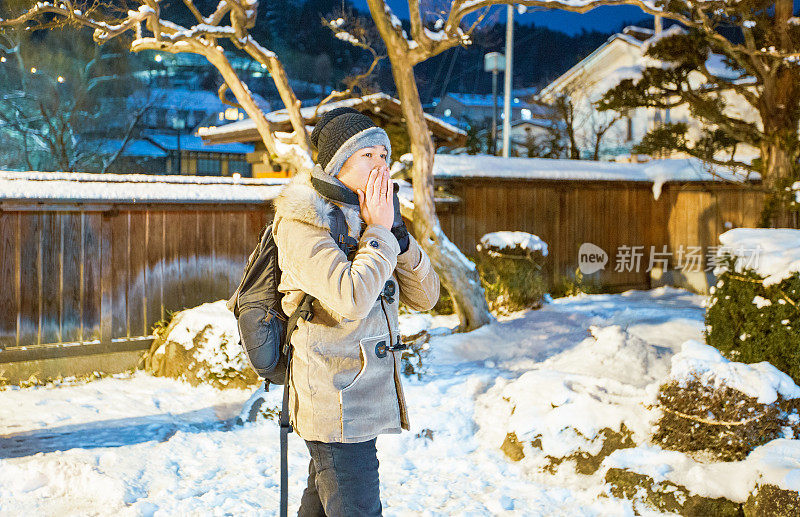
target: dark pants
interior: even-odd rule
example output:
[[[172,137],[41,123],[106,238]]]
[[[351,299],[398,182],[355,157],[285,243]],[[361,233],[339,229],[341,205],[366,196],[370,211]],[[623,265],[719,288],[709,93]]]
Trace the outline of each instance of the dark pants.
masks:
[[[376,438],[366,442],[352,443],[327,443],[315,441],[306,441],[311,457],[309,468],[308,486],[304,491],[298,513],[300,517],[322,516],[333,517],[381,516],[382,512],[379,490],[378,463],[376,452]]]

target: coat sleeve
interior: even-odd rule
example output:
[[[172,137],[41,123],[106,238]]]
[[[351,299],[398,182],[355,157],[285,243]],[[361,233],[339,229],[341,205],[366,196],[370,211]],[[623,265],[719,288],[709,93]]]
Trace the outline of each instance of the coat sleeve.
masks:
[[[304,292],[313,296],[344,317],[350,319],[362,319],[369,313],[395,268],[400,250],[397,240],[389,230],[379,225],[370,225],[363,231],[353,260],[349,261],[326,229],[293,219],[281,219],[272,233],[278,247],[282,274],[289,274],[294,284]]]
[[[399,300],[414,310],[425,311],[432,309],[439,299],[440,289],[440,283],[438,275],[432,266],[429,258],[412,235],[409,233],[409,247],[407,251],[398,256],[396,272],[399,284]]]

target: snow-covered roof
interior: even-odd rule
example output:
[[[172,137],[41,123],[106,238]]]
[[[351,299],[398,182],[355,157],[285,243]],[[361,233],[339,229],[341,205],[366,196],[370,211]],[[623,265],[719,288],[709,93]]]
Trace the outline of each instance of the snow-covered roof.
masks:
[[[612,35],[607,40],[588,55],[542,89],[538,97],[545,100],[551,95],[560,90],[562,86],[568,83],[572,77],[580,75],[589,64],[597,60],[601,62],[605,61],[604,56],[613,48],[621,43],[627,44],[637,49],[641,48],[643,41],[627,33],[623,32]]]
[[[557,121],[549,119],[530,118],[532,119],[519,119],[511,121],[511,127],[515,127],[519,126],[530,125],[546,128],[548,128],[558,123]]]
[[[230,107],[220,100],[216,92],[183,88],[148,88],[147,90],[138,92],[129,98],[129,103],[141,103],[143,99],[149,99],[154,107],[165,109],[200,111],[207,113],[218,111],[223,111]],[[253,94],[256,105],[265,110],[270,110],[270,103],[259,95]]]
[[[171,202],[192,203],[262,203],[273,199],[288,180],[284,178],[264,179],[200,176],[187,176],[167,175],[161,176],[134,174],[104,174],[49,172],[20,172],[0,171],[0,201],[25,200],[47,200],[61,202],[100,203],[167,203]]]
[[[153,158],[163,158],[168,156],[167,152],[153,143],[142,139],[133,139],[128,141],[122,153],[122,156],[144,157]],[[102,142],[100,147],[103,152],[112,153],[116,152],[123,144],[122,139],[110,139]]]
[[[178,147],[178,137],[180,140],[180,149],[183,151],[208,152],[242,154],[253,152],[254,148],[253,144],[240,143],[207,144],[203,142],[202,138],[196,135],[190,134],[181,134],[180,137],[176,134],[160,133],[149,133],[146,138],[162,148],[171,151],[177,151]]]
[[[206,141],[226,141],[235,137],[239,142],[260,140],[256,128],[255,122],[251,119],[246,119],[221,126],[202,128],[198,131],[198,135]],[[400,101],[384,93],[375,93],[359,98],[352,98],[328,103],[319,108],[318,117],[331,110],[341,107],[352,107],[357,109],[371,104],[377,107],[389,104],[399,111],[401,106]],[[437,127],[444,131],[464,137],[465,131],[434,116],[426,113],[425,117],[432,129]],[[290,120],[286,109],[270,112],[266,116],[268,121],[274,124],[288,124]],[[301,108],[301,114],[307,123],[313,123],[317,120],[314,116],[317,106],[313,105]]]
[[[123,156],[162,158],[168,156],[168,151],[178,151],[178,134],[149,133],[144,138],[129,140],[122,153]],[[215,144],[205,144],[200,137],[194,135],[180,134],[180,150],[209,153],[244,154],[252,152],[254,147],[252,144],[233,143]],[[112,139],[102,142],[101,149],[105,152],[112,153],[118,150],[123,143],[122,139]]]
[[[620,42],[624,42],[637,50],[641,57],[641,61],[633,66],[621,67],[614,70],[604,70],[599,80],[594,86],[598,91],[605,91],[617,85],[623,79],[636,79],[640,77],[645,65],[645,54],[649,46],[666,37],[686,32],[680,25],[674,25],[656,34],[653,30],[634,26],[626,26],[621,33],[614,34],[590,54],[542,89],[539,98],[546,99],[556,92],[560,91],[564,85],[568,84],[573,77],[579,77],[593,62],[603,63],[610,62],[606,58],[606,54]],[[730,80],[744,80],[740,71],[730,68],[719,54],[710,54],[705,64],[708,69],[713,75]]]
[[[453,93],[447,93],[444,97],[449,97],[455,101],[465,106],[482,107],[490,108],[490,107],[494,106],[494,96],[490,94]],[[517,108],[536,109],[536,107],[529,104],[518,97],[511,98],[513,108]],[[498,104],[502,106],[502,95],[498,100]]]
[[[529,86],[531,87],[518,88],[512,89],[512,95],[519,97],[525,97],[529,96],[534,95],[539,92],[539,88],[535,86]]]
[[[633,181],[652,182],[654,195],[658,199],[663,183],[669,181],[719,181],[720,177],[735,180],[741,180],[741,175],[735,174],[732,170],[721,167],[711,169],[714,173],[709,172],[708,167],[694,158],[652,160],[645,163],[625,163],[579,160],[532,158],[507,158],[485,155],[454,155],[436,154],[434,161],[433,173],[436,178],[481,178],[504,179],[600,181]],[[757,179],[757,174],[753,173],[750,177]]]

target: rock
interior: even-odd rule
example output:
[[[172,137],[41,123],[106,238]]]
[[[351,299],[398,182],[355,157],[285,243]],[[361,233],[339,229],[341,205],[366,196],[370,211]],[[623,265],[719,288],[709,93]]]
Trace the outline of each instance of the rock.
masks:
[[[601,450],[596,455],[592,455],[584,451],[578,451],[567,456],[561,457],[547,456],[549,463],[543,467],[546,472],[555,473],[559,465],[565,461],[573,460],[575,464],[575,471],[584,475],[590,475],[596,472],[605,458],[616,450],[635,447],[636,445],[632,438],[632,432],[623,424],[620,431],[613,430],[610,428],[604,428],[599,431],[598,436],[592,441],[602,440]],[[531,444],[541,449],[541,440],[537,439],[538,444],[534,442]]]
[[[513,461],[519,461],[524,458],[523,446],[518,440],[515,433],[512,432],[507,434],[506,438],[501,446],[501,450]]]
[[[624,469],[612,468],[606,473],[605,482],[611,485],[611,494],[615,497],[641,501],[651,507],[660,511],[677,513],[689,517],[738,517],[742,516],[742,505],[723,498],[708,498],[693,494],[686,488],[668,481],[656,482],[649,476]]]
[[[233,314],[224,306],[224,300],[185,310],[175,314],[165,329],[159,331],[150,349],[145,356],[144,369],[155,376],[169,377],[183,380],[194,386],[201,384],[209,384],[219,389],[231,388],[244,389],[262,382],[250,366],[238,341],[238,332]]]
[[[794,491],[781,489],[773,485],[759,485],[744,504],[744,515],[747,517],[787,517],[800,515],[800,494]]]
[[[631,431],[623,424],[620,431],[616,431],[609,428],[604,428],[598,433],[602,436],[603,442],[602,447],[599,453],[595,455],[591,455],[585,452],[581,452],[571,456],[569,459],[574,459],[576,463],[575,469],[579,474],[590,475],[596,472],[605,458],[618,449],[631,448],[637,446],[633,440]]]

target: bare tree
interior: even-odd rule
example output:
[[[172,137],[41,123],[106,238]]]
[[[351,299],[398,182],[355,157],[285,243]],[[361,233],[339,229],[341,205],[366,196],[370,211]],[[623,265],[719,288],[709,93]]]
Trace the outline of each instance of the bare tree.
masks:
[[[622,115],[618,112],[611,110],[600,112],[596,106],[605,92],[602,84],[603,78],[590,77],[584,72],[579,72],[570,77],[557,91],[544,92],[538,101],[547,111],[552,130],[563,141],[567,151],[567,157],[571,159],[581,159],[583,155],[590,155],[592,160],[599,160],[606,138],[621,119]]]
[[[6,167],[44,170],[105,172],[121,153],[122,149],[133,136],[144,110],[141,106],[127,106],[121,109],[118,103],[138,88],[125,59],[120,59],[119,49],[111,45],[102,48],[95,45],[83,34],[48,33],[47,38],[32,38],[27,31],[7,30],[0,34],[0,50],[3,61],[0,73],[0,130],[12,145],[3,146]],[[115,151],[109,150],[98,135],[121,140],[121,148]]]
[[[414,199],[413,213],[409,213],[416,235],[438,271],[444,285],[452,296],[460,321],[459,330],[469,330],[479,327],[492,320],[476,268],[444,234],[435,211],[433,176],[434,145],[426,124],[414,72],[415,65],[453,47],[471,44],[471,35],[488,14],[491,6],[506,4],[558,8],[579,12],[585,12],[597,6],[629,4],[642,6],[647,12],[661,12],[657,8],[638,0],[588,0],[568,1],[532,0],[515,1],[507,0],[456,0],[424,5],[418,0],[409,0],[410,36],[406,31],[385,0],[367,0],[373,21],[386,47],[409,135],[414,162],[412,168]],[[467,24],[464,18],[474,13],[476,18]]]
[[[96,0],[90,3],[67,0],[58,0],[54,2],[40,2],[11,19],[0,21],[0,27],[50,28],[56,25],[72,25],[88,27],[94,30],[93,36],[95,43],[102,44],[126,33],[133,36],[129,46],[130,51],[156,50],[174,53],[193,53],[205,57],[221,74],[226,87],[220,89],[220,96],[227,104],[226,93],[229,88],[237,102],[253,121],[269,153],[278,161],[297,171],[309,168],[313,165],[310,139],[300,112],[300,104],[288,82],[288,78],[281,63],[275,54],[262,46],[247,32],[255,23],[258,2],[254,0],[221,0],[212,14],[204,16],[191,0],[183,2],[194,18],[194,25],[186,27],[162,18],[160,0],[135,0],[138,9],[122,12],[110,5]],[[259,108],[246,84],[239,78],[227,58],[221,45],[222,40],[226,40],[261,64],[269,73],[287,110],[294,131],[283,141],[276,140],[264,113]]]

